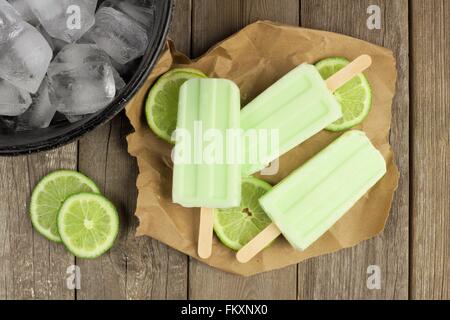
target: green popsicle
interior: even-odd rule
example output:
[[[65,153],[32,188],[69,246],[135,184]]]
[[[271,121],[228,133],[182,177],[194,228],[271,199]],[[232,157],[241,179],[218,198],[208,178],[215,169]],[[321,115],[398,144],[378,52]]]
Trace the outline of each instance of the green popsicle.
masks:
[[[382,155],[372,144],[364,132],[355,130],[344,134],[263,196],[259,200],[262,207],[274,223],[264,230],[238,252],[237,259],[241,262],[246,262],[282,233],[295,249],[305,250],[325,233],[373,187],[386,173],[386,164]]]
[[[277,158],[316,134],[330,124],[342,117],[341,106],[331,92],[315,67],[308,64],[302,64],[290,72],[252,101],[241,112],[241,126],[244,132],[263,130],[264,134],[269,135],[273,132],[278,132],[278,143],[255,143],[244,138],[244,155],[245,163],[242,167],[242,172],[244,176],[252,174],[260,170]]]
[[[363,132],[354,130],[346,133],[284,180],[271,191],[260,199],[261,205],[283,234],[294,247],[300,250],[305,250],[329,229],[374,185],[386,174],[386,164],[383,157]]]
[[[240,95],[239,88],[231,81],[223,79],[192,79],[183,84],[180,90],[175,154],[180,156],[184,161],[175,161],[174,165],[173,188],[173,201],[186,207],[226,208],[239,206],[241,198],[241,178],[239,161],[228,161],[229,151],[226,147],[235,143],[228,133],[233,131],[240,132]],[[214,159],[208,159],[209,151],[214,150],[218,152],[210,152]]]

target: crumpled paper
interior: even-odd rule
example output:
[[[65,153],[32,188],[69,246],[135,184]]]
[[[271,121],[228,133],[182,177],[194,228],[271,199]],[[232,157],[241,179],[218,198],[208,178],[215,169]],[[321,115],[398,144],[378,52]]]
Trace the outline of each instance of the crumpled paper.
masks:
[[[224,271],[247,276],[284,267],[312,257],[322,255],[355,245],[364,240],[375,236],[383,230],[390,211],[393,196],[398,184],[399,174],[389,142],[392,100],[395,92],[396,76],[395,58],[390,50],[344,35],[259,21],[250,25],[212,48],[198,59],[191,60],[175,50],[173,43],[169,40],[159,61],[144,85],[127,106],[126,114],[135,130],[128,138],[129,153],[137,159],[139,170],[137,181],[138,194],[136,214],[140,222],[136,236],[150,236],[182,252]],[[369,54],[373,59],[373,66],[365,72],[373,89],[373,108],[364,123],[356,128],[365,131],[375,146],[381,151],[387,162],[387,175],[374,187],[339,221],[324,235],[304,252],[294,250],[283,237],[279,237],[275,242],[247,264],[242,264],[236,261],[234,252],[224,246],[215,238],[212,256],[206,260],[200,259],[196,253],[199,218],[199,209],[184,208],[171,202],[172,176],[171,145],[156,137],[147,126],[145,118],[145,102],[149,89],[158,77],[174,67],[189,67],[199,69],[211,77],[218,77],[233,80],[240,87],[243,106],[297,65],[305,62],[314,63],[327,57],[342,56],[351,60],[362,54]],[[341,134],[323,131],[280,158],[280,172],[273,176],[263,176],[266,181],[275,184],[337,138]]]

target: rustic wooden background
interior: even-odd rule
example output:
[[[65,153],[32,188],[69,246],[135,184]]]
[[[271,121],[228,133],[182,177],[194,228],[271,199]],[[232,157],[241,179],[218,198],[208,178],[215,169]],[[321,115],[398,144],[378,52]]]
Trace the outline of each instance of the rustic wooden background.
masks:
[[[254,299],[393,299],[450,298],[450,27],[450,0],[177,0],[171,35],[180,50],[194,57],[200,55],[212,45],[250,23],[260,19],[268,19],[288,24],[343,33],[392,49],[396,55],[399,75],[398,90],[394,105],[391,138],[401,172],[400,184],[386,229],[382,235],[352,248],[280,270],[248,278],[225,274],[187,257],[152,239],[134,237],[137,220],[133,217],[136,195],[135,181],[137,173],[136,161],[127,154],[125,136],[131,128],[123,115],[77,142],[50,152],[15,158],[0,158],[0,299]],[[27,205],[32,188],[39,179],[50,171],[62,168],[78,169],[95,179],[107,196],[113,200],[122,213],[122,230],[119,242],[110,253],[94,261],[76,260],[60,246],[51,243],[34,232],[27,216]],[[366,27],[367,7],[374,4],[382,8],[382,30],[370,30]],[[366,286],[368,265],[380,265],[382,273],[382,289],[369,291]],[[66,288],[67,266],[77,264],[81,269],[81,290],[71,291]]]

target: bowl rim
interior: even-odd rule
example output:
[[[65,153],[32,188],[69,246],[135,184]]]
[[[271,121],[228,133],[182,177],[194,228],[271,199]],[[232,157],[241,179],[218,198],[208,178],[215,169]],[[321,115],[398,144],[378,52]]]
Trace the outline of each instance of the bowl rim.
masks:
[[[26,155],[55,149],[76,141],[89,132],[110,121],[116,116],[125,108],[127,104],[142,86],[152,71],[158,60],[163,50],[170,29],[174,11],[174,0],[164,0],[163,15],[164,22],[159,25],[155,31],[157,35],[153,44],[153,46],[149,46],[138,68],[139,71],[133,76],[120,95],[119,95],[101,112],[97,114],[86,122],[64,134],[50,139],[28,144],[23,144],[16,146],[11,146],[0,148],[0,156],[13,156]]]

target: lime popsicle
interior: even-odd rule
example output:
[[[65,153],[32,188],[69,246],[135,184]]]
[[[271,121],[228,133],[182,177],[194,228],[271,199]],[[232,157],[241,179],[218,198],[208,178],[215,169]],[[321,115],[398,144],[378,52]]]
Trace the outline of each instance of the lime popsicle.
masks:
[[[240,96],[239,89],[232,81],[221,79],[191,79],[181,86],[180,92],[177,127],[177,136],[182,138],[177,141],[175,149],[189,153],[191,157],[185,159],[181,164],[175,161],[173,183],[173,201],[186,207],[227,208],[239,205],[241,196],[240,188],[241,184],[240,167],[239,162],[227,163],[226,145],[233,142],[227,140],[227,132],[231,130],[240,130]],[[212,150],[214,142],[218,153],[222,154],[221,158],[208,159],[207,149]],[[213,139],[208,143],[208,136],[216,135],[223,140],[219,143]],[[203,138],[203,142],[198,140]]]
[[[278,142],[269,144],[263,143],[253,143],[244,138],[244,164],[241,169],[244,176],[258,172],[271,162],[319,132],[329,125],[342,117],[341,106],[332,93],[356,75],[371,65],[371,57],[364,55],[355,60],[345,68],[326,81],[322,79],[321,75],[313,65],[303,64],[295,68],[253,100],[241,111],[241,126],[244,131],[255,130],[259,132],[263,130],[278,133]]]
[[[199,236],[199,253],[201,257],[207,257],[210,253],[213,223],[213,208],[226,208],[239,206],[241,199],[241,176],[240,165],[238,161],[230,161],[230,154],[234,141],[229,133],[233,131],[240,132],[240,90],[232,81],[221,79],[191,79],[182,85],[180,90],[173,177],[173,202],[180,204],[185,207],[202,207]]]
[[[386,174],[386,164],[382,155],[372,144],[364,132],[355,130],[347,132],[281,182],[265,195],[259,199],[260,204],[272,220],[273,224],[264,230],[237,254],[238,260],[242,262],[248,261],[281,233],[297,250],[305,250],[328,230],[361,198]]]

